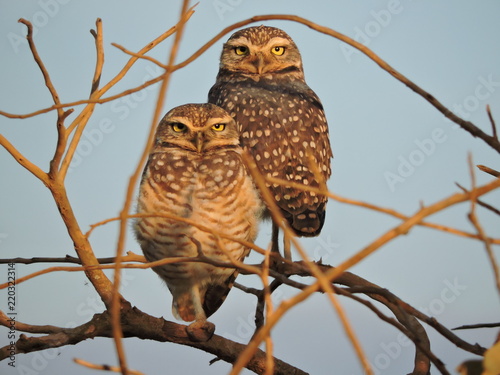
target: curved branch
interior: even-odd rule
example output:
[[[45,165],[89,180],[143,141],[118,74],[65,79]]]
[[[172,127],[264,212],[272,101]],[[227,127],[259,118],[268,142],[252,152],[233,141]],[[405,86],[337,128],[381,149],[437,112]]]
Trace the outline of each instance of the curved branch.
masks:
[[[403,234],[408,233],[409,230],[427,217],[435,213],[459,203],[469,200],[472,194],[476,196],[480,196],[500,187],[500,181],[498,179],[476,189],[471,193],[457,193],[449,197],[429,206],[421,208],[417,213],[400,224],[388,231],[352,256],[337,267],[329,270],[322,275],[332,282],[336,279],[349,268],[355,265],[376,251],[382,246]],[[321,282],[317,281],[290,299],[282,302],[271,315],[272,319],[268,319],[266,323],[253,337],[242,356],[235,365],[232,372],[237,373],[240,369],[244,367],[245,361],[258,347],[269,334],[271,330],[288,310],[297,304],[307,299],[314,293],[322,288]]]
[[[498,140],[497,130],[495,121],[492,115],[491,110],[489,104],[488,106],[487,104],[486,109],[492,128],[492,136]]]
[[[356,200],[340,196],[327,190],[295,182],[267,176],[261,176],[269,183],[276,184],[284,186],[296,188],[302,191],[307,191],[326,196],[338,202],[366,208],[371,210],[389,215],[402,220],[406,220],[410,217],[393,209],[381,207],[371,203]],[[464,237],[482,240],[482,239],[479,235],[461,230],[451,227],[426,221],[422,221],[417,224],[418,225]],[[498,214],[499,214],[498,210],[491,206],[479,200],[478,199],[478,204]],[[500,245],[500,238],[491,238],[487,237],[488,241],[493,244]],[[486,171],[487,167],[481,166],[477,166],[482,170]],[[457,184],[463,191],[467,192],[468,190]]]
[[[498,152],[500,152],[500,142],[496,136],[496,131],[493,137],[488,135],[474,124],[459,117],[447,108],[431,94],[421,88],[391,66],[366,46],[345,35],[327,27],[318,25],[317,24],[299,16],[278,14],[276,15],[265,15],[255,16],[245,20],[236,23],[225,28],[214,37],[206,43],[191,56],[183,62],[172,67],[170,73],[183,67],[189,64],[196,59],[221,38],[231,31],[249,24],[257,22],[273,20],[286,20],[300,23],[316,31],[333,37],[342,41],[363,53],[392,76],[407,86],[427,101],[446,117],[457,124],[472,135],[481,139]],[[0,115],[12,118],[24,118],[29,117],[63,107],[86,103],[90,101],[80,101],[60,106],[56,105],[48,108],[25,115],[15,115],[0,111]],[[158,77],[132,90],[127,90],[127,94],[140,90],[154,83],[159,82],[162,78]],[[117,97],[123,96],[125,92],[116,96],[112,99],[100,100],[99,103],[112,100]],[[135,55],[132,59],[139,59]]]
[[[377,285],[350,272],[344,272],[337,277],[333,283],[349,287],[348,291],[352,293],[362,293],[379,302],[385,305],[398,317],[399,312],[412,316],[434,328],[440,334],[458,347],[471,353],[482,356],[487,349],[477,344],[471,344],[463,340],[441,324],[435,319],[424,314],[399,298],[388,290]],[[310,273],[301,262],[296,262],[292,265],[288,265],[280,264],[276,272],[270,274],[273,276],[279,278],[282,283],[302,290],[304,286],[287,278],[293,275],[308,277],[312,275]],[[324,273],[333,271],[335,267],[318,263]]]
[[[32,24],[27,20],[22,18],[18,21],[26,26],[28,30],[27,35],[27,40],[34,59],[41,71],[46,85],[53,99],[55,105],[60,105],[61,103],[57,92],[50,78],[50,76],[41,58],[38,53],[36,46],[33,39],[33,28]],[[58,116],[61,117],[64,113],[63,108],[57,108]]]

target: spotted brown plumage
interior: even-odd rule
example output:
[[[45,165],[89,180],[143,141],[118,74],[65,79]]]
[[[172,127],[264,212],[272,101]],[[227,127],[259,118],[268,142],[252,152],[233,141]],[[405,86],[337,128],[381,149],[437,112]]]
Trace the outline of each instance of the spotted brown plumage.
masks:
[[[226,111],[212,104],[191,104],[175,108],[167,113],[158,126],[155,143],[152,150],[141,181],[137,207],[137,212],[143,216],[137,219],[135,225],[136,236],[147,260],[152,261],[175,257],[196,257],[201,254],[213,261],[221,262],[240,261],[248,254],[249,249],[238,242],[220,237],[196,227],[193,223],[202,225],[210,229],[227,235],[238,240],[254,241],[257,231],[257,225],[262,208],[258,195],[242,162],[239,135],[235,122]],[[158,266],[153,269],[166,283],[173,296],[173,313],[179,319],[187,321],[204,321],[220,307],[231,288],[237,273],[234,268],[224,268],[201,262],[181,262]],[[191,222],[175,220],[171,215],[186,219]]]
[[[248,147],[260,170],[265,175],[313,187],[318,187],[331,176],[330,161],[332,155],[329,139],[327,122],[321,102],[305,81],[300,53],[292,39],[283,30],[265,26],[257,26],[244,29],[234,33],[224,45],[220,61],[220,67],[215,84],[209,92],[209,102],[216,104],[227,110],[235,119],[241,133],[242,145]],[[268,184],[277,204],[298,236],[317,236],[324,225],[327,197],[315,193],[277,184]],[[311,167],[311,159],[324,180],[320,182]]]

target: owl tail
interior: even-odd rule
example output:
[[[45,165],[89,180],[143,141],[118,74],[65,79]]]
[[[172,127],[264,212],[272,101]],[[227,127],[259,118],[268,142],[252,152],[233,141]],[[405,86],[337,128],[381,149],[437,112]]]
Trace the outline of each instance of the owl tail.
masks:
[[[225,300],[233,285],[238,273],[239,272],[235,271],[222,283],[212,284],[208,286],[204,297],[202,306],[207,318],[217,311]]]
[[[302,213],[298,214],[293,214],[287,217],[288,222],[297,235],[307,237],[313,237],[319,235],[324,224],[325,218],[325,205],[323,204],[314,210],[305,209]]]

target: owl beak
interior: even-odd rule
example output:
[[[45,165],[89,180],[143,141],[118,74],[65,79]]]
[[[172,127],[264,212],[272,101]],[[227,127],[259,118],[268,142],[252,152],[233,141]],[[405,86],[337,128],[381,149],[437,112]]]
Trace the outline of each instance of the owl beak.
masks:
[[[254,68],[255,66],[256,71],[259,75],[263,73],[266,65],[264,60],[264,56],[260,53],[259,52],[253,62]]]
[[[201,153],[203,149],[204,141],[203,136],[204,135],[200,132],[196,134],[196,139],[195,137],[194,143],[198,153]]]

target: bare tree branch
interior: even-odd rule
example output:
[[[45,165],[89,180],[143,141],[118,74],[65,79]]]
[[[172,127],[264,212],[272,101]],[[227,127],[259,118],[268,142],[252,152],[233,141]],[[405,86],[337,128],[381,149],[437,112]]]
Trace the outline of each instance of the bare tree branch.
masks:
[[[500,172],[486,166],[482,165],[477,165],[478,168],[483,171],[490,174],[495,177],[500,177]]]
[[[334,269],[332,269],[323,274],[328,280],[333,281],[349,268],[361,261],[390,241],[398,237],[402,234],[406,234],[413,227],[427,217],[446,208],[470,200],[470,193],[457,193],[449,197],[427,207],[423,207],[414,215],[405,221],[384,234]],[[261,329],[257,332],[249,343],[247,348],[233,368],[233,373],[236,373],[243,368],[246,360],[255,351],[271,330],[286,312],[293,306],[303,301],[322,288],[322,284],[317,281],[289,300],[283,301],[271,315],[273,319],[269,319]],[[474,190],[474,194],[479,196],[500,187],[500,180],[496,180]]]
[[[92,80],[92,84],[91,88],[90,97],[92,97],[95,91],[99,90],[98,89],[102,73],[104,62],[103,34],[102,29],[102,21],[99,17],[96,21],[96,30],[91,30],[91,34],[95,37],[96,51],[96,65],[93,79]]]
[[[492,128],[492,134],[493,138],[498,139],[497,131],[495,122],[491,113],[491,110],[489,105],[487,105],[486,108],[488,116],[489,117]]]
[[[496,323],[481,323],[469,325],[464,325],[457,327],[451,329],[453,330],[464,330],[469,329],[488,328],[493,328],[500,327],[500,322]]]
[[[476,213],[477,196],[475,195],[476,187],[476,180],[475,171],[473,165],[472,154],[469,154],[468,160],[469,164],[469,169],[471,181],[471,190],[472,192],[470,202],[470,211],[468,215],[469,220],[475,228],[479,236],[484,243],[484,244],[488,258],[492,267],[496,286],[498,292],[500,295],[500,271],[492,248],[491,243],[488,239],[483,228],[480,223]]]
[[[491,245],[500,243],[500,239],[487,236],[476,215],[476,204],[500,214],[498,210],[477,198],[500,187],[500,179],[477,188],[471,171],[472,187],[426,207],[422,206],[418,212],[411,216],[370,204],[339,197],[327,191],[325,181],[320,180],[320,188],[313,188],[252,173],[254,178],[269,206],[276,226],[280,227],[302,257],[302,262],[292,262],[253,244],[240,242],[265,256],[262,265],[248,265],[230,258],[228,262],[218,262],[206,258],[200,250],[196,258],[172,258],[149,263],[142,256],[131,253],[123,254],[128,219],[138,215],[130,215],[133,194],[151,145],[156,125],[159,121],[171,74],[192,62],[230,31],[254,22],[269,20],[286,20],[300,23],[312,29],[343,41],[362,52],[395,78],[420,95],[444,115],[500,153],[500,146],[496,126],[488,105],[486,109],[491,123],[493,136],[489,136],[473,124],[458,117],[445,107],[433,96],[409,80],[365,46],[342,34],[297,16],[285,15],[270,15],[256,16],[228,26],[183,62],[174,64],[185,24],[193,13],[188,0],[184,0],[178,24],[135,53],[113,44],[131,57],[119,73],[105,85],[99,89],[104,61],[103,33],[101,19],[96,20],[96,30],[91,30],[96,46],[96,63],[89,99],[63,104],[60,99],[33,41],[33,29],[28,20],[19,20],[28,27],[27,39],[35,61],[38,65],[54,102],[53,106],[25,115],[15,115],[0,111],[0,115],[12,118],[25,118],[57,110],[57,144],[48,174],[29,161],[6,139],[0,134],[0,143],[14,158],[21,165],[43,182],[51,192],[72,240],[78,257],[48,258],[49,257],[0,259],[0,263],[76,263],[82,267],[53,267],[19,278],[18,283],[43,274],[56,271],[85,272],[108,309],[81,326],[69,329],[46,325],[37,326],[16,322],[16,330],[42,336],[21,335],[15,346],[20,354],[67,345],[73,345],[89,338],[110,336],[115,342],[119,367],[93,364],[83,360],[76,360],[79,364],[90,368],[129,374],[141,374],[128,368],[122,338],[133,337],[187,345],[213,354],[218,358],[234,364],[231,374],[237,374],[243,366],[259,374],[306,374],[301,370],[274,358],[270,331],[287,311],[317,292],[325,294],[336,311],[366,373],[373,374],[366,357],[337,296],[346,296],[369,308],[377,317],[400,330],[415,343],[414,375],[428,375],[431,363],[443,374],[449,374],[443,363],[431,350],[428,336],[419,320],[428,324],[448,340],[464,350],[480,355],[484,354],[485,348],[465,342],[433,318],[427,316],[388,291],[346,271],[390,241],[419,225],[482,241],[485,245],[496,276],[497,286],[500,293],[500,274]],[[175,262],[204,262],[220,267],[232,267],[244,274],[259,275],[263,285],[261,291],[236,283],[241,290],[257,296],[256,321],[257,330],[248,345],[242,345],[216,335],[206,342],[190,342],[185,326],[150,316],[133,307],[119,295],[120,275],[123,268],[145,268]],[[161,87],[147,142],[137,166],[129,180],[125,200],[119,216],[94,224],[87,233],[83,233],[74,214],[64,186],[64,179],[86,125],[93,113],[96,104],[105,103],[143,89],[160,81]],[[399,224],[335,268],[311,261],[284,221],[272,198],[266,196],[265,182],[292,186],[327,196],[340,202],[364,207],[393,216],[401,220]],[[137,59],[145,59],[163,68],[165,73],[139,86],[105,98],[104,94],[124,77]],[[472,204],[469,217],[478,234],[423,221],[429,216],[456,204],[468,201]],[[89,242],[89,236],[94,229],[112,221],[119,221],[120,227],[115,257],[97,259]],[[144,54],[175,33],[175,38],[166,65]],[[297,294],[274,307],[271,295],[282,283],[298,290]],[[87,104],[69,126],[65,127],[64,122],[73,109],[68,108],[78,104]],[[228,236],[182,218],[171,216],[174,220],[182,220],[214,235],[217,241]],[[360,292],[389,308],[395,318],[383,314],[372,302],[359,297]],[[314,281],[310,286],[289,278],[293,275],[314,277]],[[104,268],[115,270],[113,284],[103,273]],[[9,326],[8,317],[0,310],[0,325]],[[477,167],[498,178],[499,172],[483,166]],[[9,347],[0,348],[0,360],[9,356]],[[266,353],[257,348],[263,341],[266,345]],[[159,212],[158,217],[167,217]]]
[[[290,187],[327,196],[332,199],[341,203],[348,204],[365,208],[378,212],[386,214],[402,220],[406,220],[410,217],[393,209],[389,208],[381,207],[371,203],[356,200],[340,196],[327,190],[314,187],[298,183],[292,181],[288,181],[268,176],[262,176],[269,183]],[[417,224],[418,225],[453,234],[469,238],[481,240],[481,238],[476,234],[439,224],[423,221]],[[493,244],[500,244],[500,238],[487,238]],[[499,211],[484,202],[478,203],[487,208],[494,211]],[[464,191],[468,191],[458,184],[456,185]],[[488,167],[480,166],[486,168]]]
[[[38,52],[33,39],[33,27],[31,22],[22,18],[18,21],[23,24],[28,28],[27,35],[27,40],[34,59],[41,71],[46,85],[51,95],[55,105],[60,105],[61,103],[57,92],[52,82],[49,74]],[[58,116],[61,117],[64,112],[63,108],[57,108]]]
[[[199,349],[212,354],[229,363],[234,363],[244,349],[245,345],[227,339],[215,334],[208,342],[194,342],[190,340],[186,330],[186,326],[167,321],[161,318],[155,318],[125,303],[121,311],[121,325],[124,337],[133,337],[161,342],[171,342]],[[111,317],[107,311],[96,315],[88,322],[75,328],[60,328],[58,332],[44,332],[48,334],[40,337],[29,337],[22,334],[16,343],[17,353],[27,353],[44,349],[61,347],[67,345],[75,345],[82,341],[99,337],[112,337]],[[248,369],[258,374],[265,374],[266,354],[259,350],[247,365]],[[280,360],[275,358],[275,374],[290,375],[306,375],[307,373]],[[0,348],[0,360],[8,358],[9,354],[9,346]]]
[[[121,368],[112,366],[106,365],[98,365],[76,358],[74,360],[75,363],[87,368],[111,372],[121,372]],[[127,369],[128,374],[131,375],[144,375],[143,373],[138,371]]]
[[[500,152],[500,142],[496,136],[491,136],[487,134],[474,124],[461,118],[448,109],[432,95],[421,88],[395,69],[364,45],[345,35],[327,27],[318,25],[315,23],[298,16],[278,14],[279,15],[261,15],[252,17],[229,26],[224,29],[218,34],[182,63],[172,67],[172,71],[177,70],[187,65],[196,59],[221,38],[229,32],[238,28],[242,27],[251,23],[272,20],[286,20],[300,23],[312,29],[340,40],[357,49],[371,59],[384,70],[429,102],[433,106],[446,117],[457,124],[463,129],[467,131],[473,136],[481,139],[498,152]],[[25,118],[30,117],[56,109],[63,107],[73,106],[81,104],[90,103],[90,101],[77,101],[79,102],[68,103],[61,106],[57,105],[25,115],[13,115],[0,110],[0,115],[12,118]],[[95,102],[103,103],[134,92],[139,91],[148,86],[160,81],[162,77],[158,77],[140,86],[104,100],[99,100]],[[135,55],[133,58],[138,59]]]
[[[48,263],[65,263],[82,264],[79,258],[68,255],[64,257],[44,257],[22,258],[21,257],[6,259],[0,259],[0,264],[6,264],[10,263],[23,264]],[[127,252],[128,256],[131,257],[126,260],[122,259],[122,261],[132,261],[146,262],[145,258],[141,255],[134,254],[133,252]],[[105,258],[97,258],[99,264],[106,264],[115,263],[115,257],[109,257]]]

